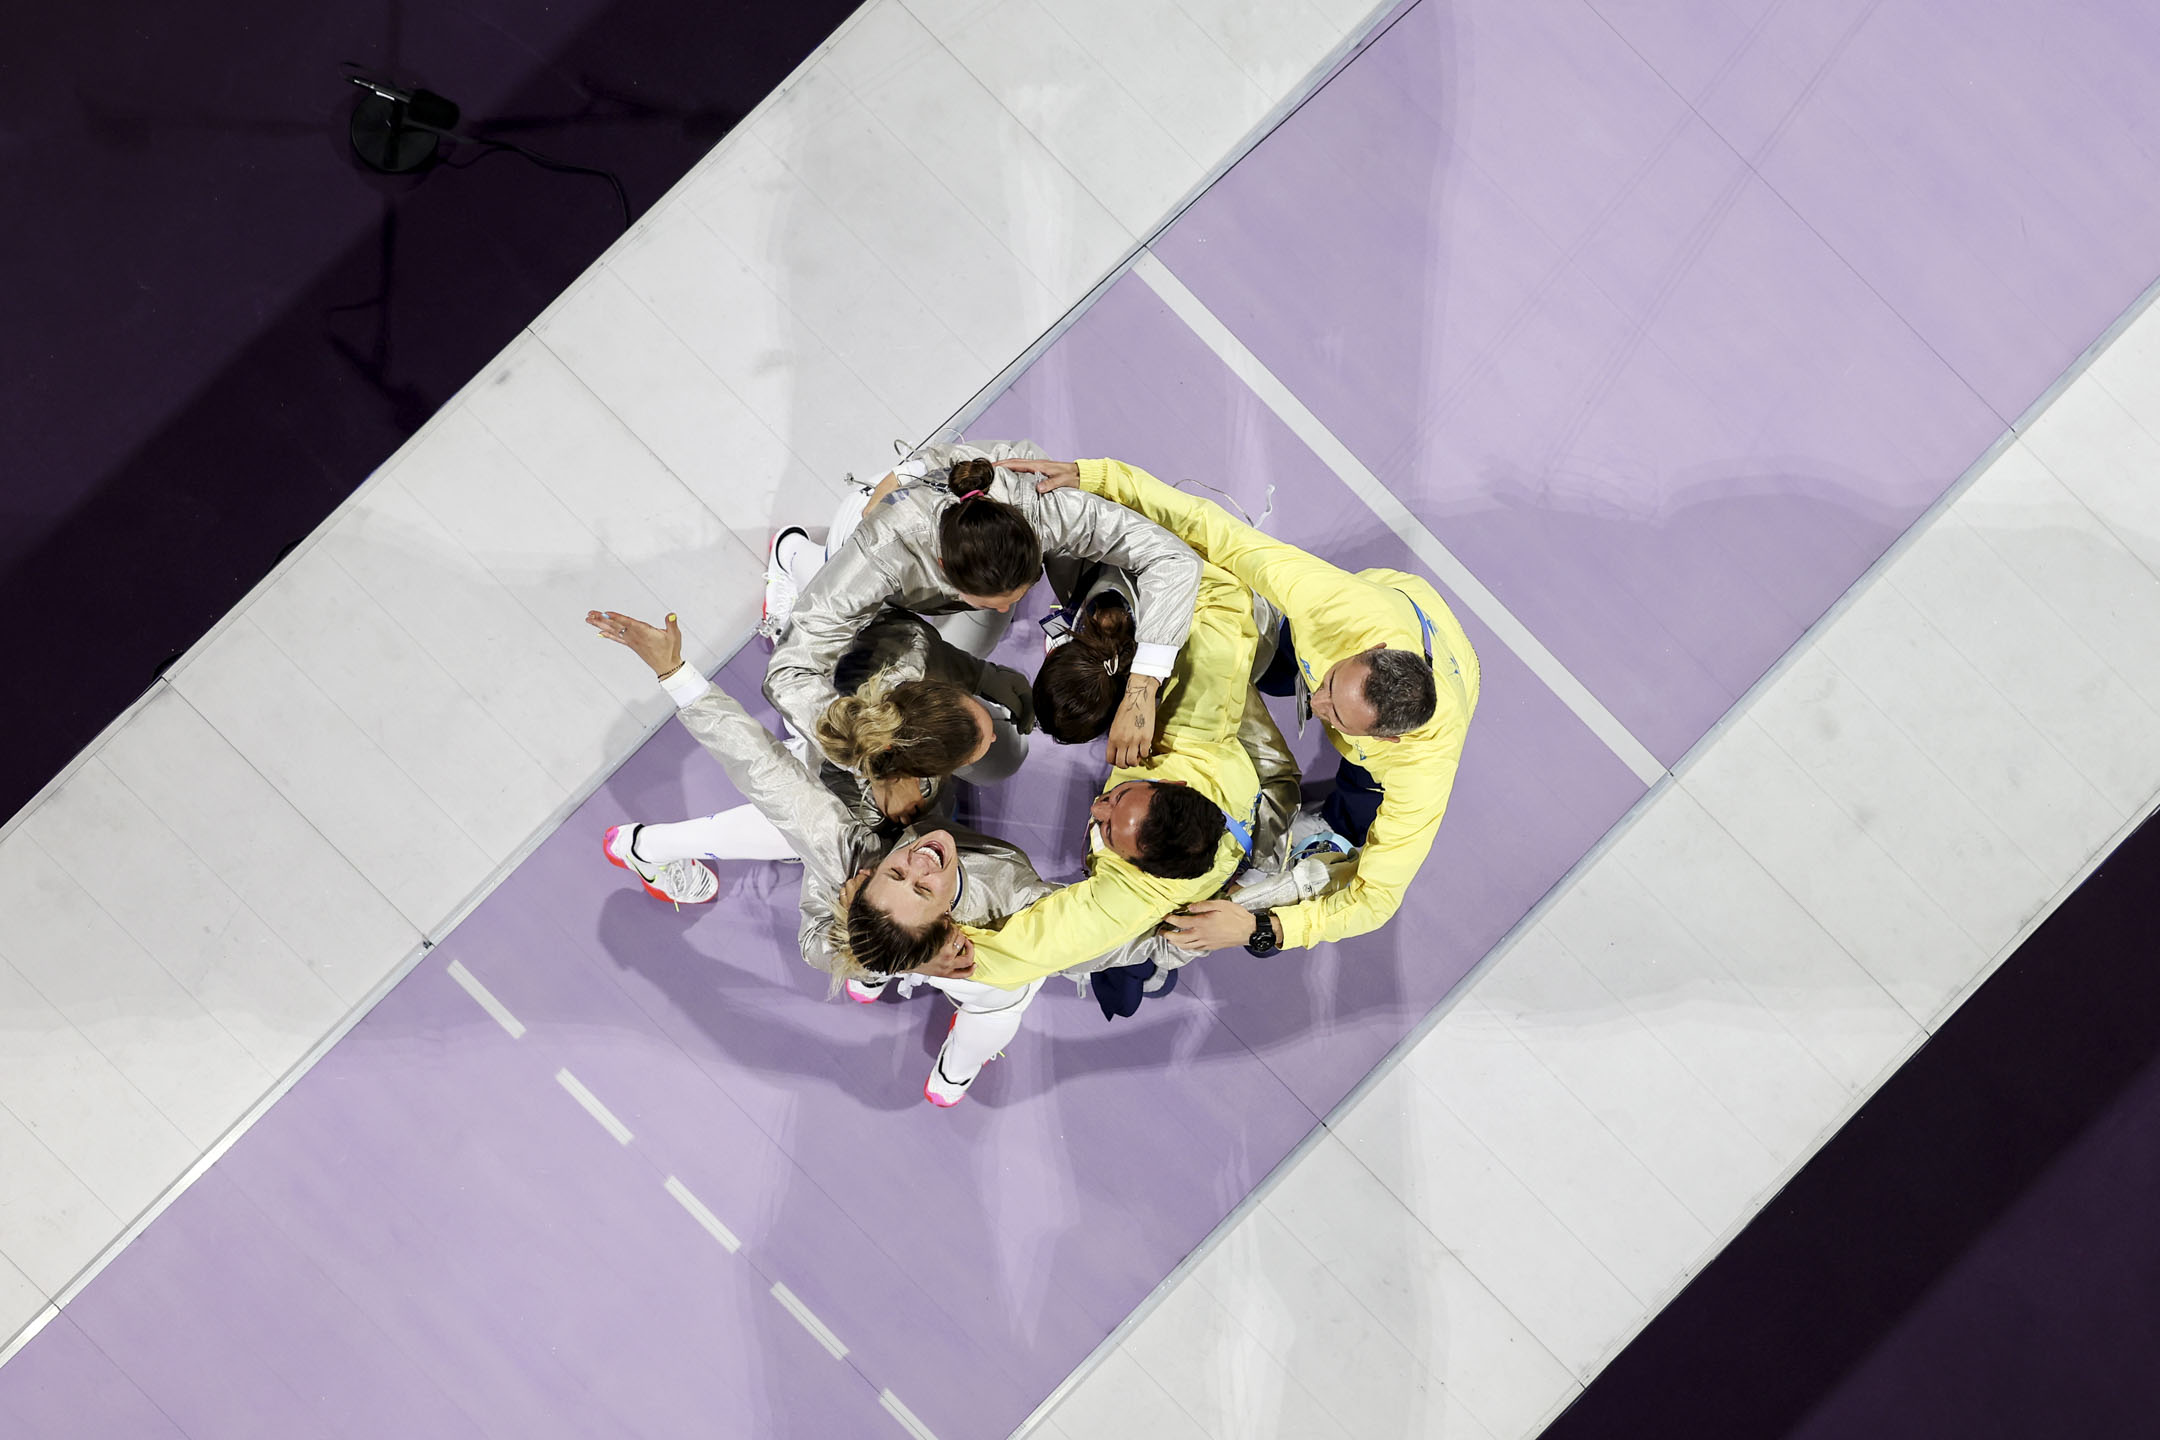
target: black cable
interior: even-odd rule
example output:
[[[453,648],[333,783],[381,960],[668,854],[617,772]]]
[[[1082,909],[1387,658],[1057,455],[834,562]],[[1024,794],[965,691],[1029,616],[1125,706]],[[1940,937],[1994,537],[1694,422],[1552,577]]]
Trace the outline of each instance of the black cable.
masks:
[[[451,125],[457,123],[458,109],[455,104],[421,90],[408,94],[368,78],[356,61],[343,61],[349,82],[399,106],[397,123],[407,128],[430,133],[453,143],[469,143],[485,147],[486,151],[504,150],[517,154],[542,168],[559,173],[584,174],[606,179],[615,193],[626,232],[635,221],[625,188],[618,176],[609,170],[556,160],[516,143],[483,136],[465,134],[417,119],[401,107],[418,97],[431,100],[440,107]],[[485,158],[485,153],[461,165],[442,161],[447,168],[465,170]]]
[[[434,131],[452,141],[470,143],[485,147],[483,154],[462,164],[443,162],[446,167],[460,170],[470,168],[495,150],[514,152],[543,168],[560,173],[587,174],[607,180],[616,194],[626,231],[633,223],[633,215],[625,188],[619,178],[611,171],[552,159],[515,143],[479,136],[470,136],[443,130]]]

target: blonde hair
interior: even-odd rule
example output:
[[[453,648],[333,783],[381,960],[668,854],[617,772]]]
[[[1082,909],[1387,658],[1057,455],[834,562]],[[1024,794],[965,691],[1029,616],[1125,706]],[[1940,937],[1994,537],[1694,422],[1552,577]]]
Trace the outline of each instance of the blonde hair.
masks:
[[[827,929],[830,963],[827,968],[832,980],[827,996],[837,992],[846,979],[858,976],[880,980],[919,969],[935,960],[958,926],[950,911],[936,917],[917,934],[908,931],[867,897],[867,882],[872,872],[864,869],[844,883],[836,897],[836,912]]]
[[[966,762],[982,742],[977,721],[964,690],[948,682],[933,680],[888,681],[882,676],[873,678],[853,695],[836,698],[816,721],[816,738],[822,750],[836,764],[875,779],[905,778],[938,779],[951,774]]]

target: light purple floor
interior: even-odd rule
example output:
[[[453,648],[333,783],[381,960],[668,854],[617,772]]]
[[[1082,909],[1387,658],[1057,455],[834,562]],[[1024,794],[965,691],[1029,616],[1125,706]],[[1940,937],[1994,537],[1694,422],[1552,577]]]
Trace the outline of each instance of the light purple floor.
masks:
[[[0,1375],[0,1430],[11,1436],[899,1436],[877,1395],[889,1388],[943,1440],[1006,1435],[1624,812],[1641,786],[1474,621],[1485,687],[1447,825],[1401,917],[1384,931],[1310,954],[1211,959],[1173,997],[1113,1026],[1062,985],[1047,990],[1011,1051],[951,1113],[919,1101],[943,1003],[832,1005],[792,949],[797,878],[784,866],[725,866],[719,904],[680,915],[633,890],[596,853],[606,823],[710,811],[734,797],[679,729],[665,729]],[[1876,5],[1425,0],[1182,218],[1157,247],[1163,259],[1662,758],[1674,760],[2145,286],[2160,246],[2160,207],[2127,183],[2160,135],[2149,75],[2160,45],[2145,6]],[[1284,536],[1350,566],[1410,563],[1402,546],[1134,279],[1120,282],[973,427],[1222,486]],[[1082,754],[1041,745],[1020,778],[981,799],[980,821],[1070,875],[1091,774]],[[514,1041],[446,975],[454,957],[530,1028]],[[566,1066],[634,1132],[618,1145],[556,1083]],[[664,1190],[682,1181],[743,1241],[727,1253]],[[784,1284],[849,1347],[835,1360],[771,1295]],[[722,674],[735,694],[753,694],[761,649]]]

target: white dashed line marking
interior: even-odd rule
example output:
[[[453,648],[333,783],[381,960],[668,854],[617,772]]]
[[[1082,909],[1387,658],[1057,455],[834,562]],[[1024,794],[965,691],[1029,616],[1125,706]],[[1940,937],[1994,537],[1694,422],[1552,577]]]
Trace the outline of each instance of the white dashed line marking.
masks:
[[[666,1178],[665,1188],[692,1217],[731,1254],[739,1250],[741,1242],[679,1179],[671,1175]]]
[[[843,1359],[848,1352],[847,1347],[784,1284],[774,1283],[771,1293],[821,1345],[837,1359]]]
[[[447,966],[448,975],[514,1039],[523,1037],[526,1028],[461,962],[454,959]]]
[[[621,1144],[627,1145],[633,1138],[632,1133],[605,1105],[570,1072],[566,1068],[557,1070],[556,1080],[587,1112]]]
[[[916,1440],[938,1440],[934,1433],[902,1403],[889,1388],[880,1392],[880,1402]]]

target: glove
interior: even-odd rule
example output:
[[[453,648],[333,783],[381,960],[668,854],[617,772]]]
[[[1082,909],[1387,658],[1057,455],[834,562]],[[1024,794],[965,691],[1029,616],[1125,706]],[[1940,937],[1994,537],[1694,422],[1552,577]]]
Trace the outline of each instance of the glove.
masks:
[[[1026,676],[1017,671],[994,662],[985,662],[978,690],[980,697],[999,704],[1009,712],[1017,729],[1024,734],[1035,729],[1035,715],[1031,684]]]

